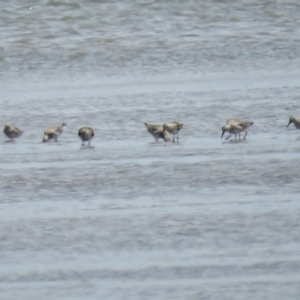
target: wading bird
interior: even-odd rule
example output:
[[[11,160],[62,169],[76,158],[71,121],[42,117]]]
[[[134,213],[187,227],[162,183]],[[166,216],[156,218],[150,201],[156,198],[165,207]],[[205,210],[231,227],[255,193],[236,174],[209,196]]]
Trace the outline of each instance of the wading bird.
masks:
[[[225,124],[222,128],[222,131],[221,140],[225,132],[229,132],[230,134],[226,139],[226,140],[230,138],[232,133],[233,134],[235,134],[235,140],[238,133],[240,138],[240,132],[245,132],[244,139],[245,140],[247,133],[246,129],[255,123],[248,121],[242,121],[238,119],[228,119],[226,125]]]
[[[91,140],[94,136],[94,132],[92,128],[88,127],[83,127],[81,128],[80,128],[78,132],[78,136],[81,138],[82,142],[82,146],[84,146],[84,142],[87,141],[89,142],[89,146],[90,146],[90,142]]]
[[[62,123],[62,125],[54,127],[49,127],[44,131],[43,142],[45,142],[51,139],[55,139],[56,143],[58,137],[63,131],[66,127],[66,123]]]
[[[175,121],[174,121],[172,122],[171,122],[163,124],[163,132],[167,131],[168,132],[171,134],[173,134],[173,142],[175,142],[175,134],[177,137],[177,143],[179,140],[178,132],[182,129],[183,125],[182,123],[179,123]]]
[[[16,138],[22,135],[23,131],[22,132],[19,128],[9,125],[5,125],[4,129],[3,131],[6,136],[10,139],[12,140],[10,141],[14,141],[14,138]]]

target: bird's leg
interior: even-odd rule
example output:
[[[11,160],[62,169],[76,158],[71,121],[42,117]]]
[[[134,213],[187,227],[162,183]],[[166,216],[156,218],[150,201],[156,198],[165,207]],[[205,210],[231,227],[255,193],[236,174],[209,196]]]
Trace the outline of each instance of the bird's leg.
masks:
[[[90,139],[89,141],[89,147],[90,145]]]
[[[175,135],[174,133],[172,141],[175,142]]]
[[[177,132],[177,143],[179,141],[179,137]]]
[[[245,131],[245,133],[244,140],[245,140],[247,133],[246,129]]]
[[[224,140],[229,140],[227,139],[231,138],[231,133],[230,135]]]

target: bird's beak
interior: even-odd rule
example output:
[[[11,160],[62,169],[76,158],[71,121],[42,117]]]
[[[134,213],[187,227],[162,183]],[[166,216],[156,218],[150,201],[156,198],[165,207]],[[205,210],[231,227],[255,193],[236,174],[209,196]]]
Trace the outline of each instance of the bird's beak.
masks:
[[[225,132],[225,130],[222,131],[221,140]]]
[[[288,124],[286,127],[287,128],[292,122],[290,120]]]

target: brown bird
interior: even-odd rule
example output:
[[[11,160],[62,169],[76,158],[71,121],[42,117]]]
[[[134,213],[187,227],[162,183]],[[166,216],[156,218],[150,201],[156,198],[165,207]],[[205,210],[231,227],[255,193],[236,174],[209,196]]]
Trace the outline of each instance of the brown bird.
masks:
[[[300,129],[300,116],[296,117],[291,116],[289,120],[289,122],[287,126],[285,127],[287,127],[292,123],[294,123],[294,126],[298,129]]]
[[[5,125],[4,129],[3,131],[6,136],[10,139],[12,140],[10,141],[14,141],[14,138],[16,138],[22,135],[23,131],[22,132],[19,128],[9,125]]]
[[[239,135],[239,137],[241,132],[245,132],[244,139],[245,140],[247,133],[246,129],[255,123],[248,121],[242,121],[238,119],[229,119],[226,124],[222,128],[222,132],[221,139],[226,131],[230,133],[230,134],[226,139],[226,140],[230,138],[232,133],[233,134],[235,134],[235,140],[238,133]]]
[[[175,142],[175,135],[177,135],[177,143],[179,140],[178,132],[182,129],[183,125],[183,123],[179,123],[175,121],[173,121],[168,123],[163,124],[163,132],[167,131],[168,132],[172,134],[173,134],[173,142]]]
[[[82,142],[82,146],[84,146],[84,142],[87,141],[89,142],[89,146],[90,146],[90,142],[91,140],[94,136],[94,132],[92,128],[88,127],[83,127],[81,128],[80,128],[78,132],[78,136],[81,138]]]
[[[155,138],[155,141],[159,141],[157,140],[160,139],[160,138],[167,142],[171,140],[166,132],[164,132],[163,127],[162,125],[157,125],[144,123],[145,127],[146,127],[148,132]]]
[[[58,137],[63,131],[66,127],[66,123],[62,123],[62,125],[54,127],[49,127],[44,131],[43,142],[45,142],[49,140],[50,139],[55,139],[56,143]]]

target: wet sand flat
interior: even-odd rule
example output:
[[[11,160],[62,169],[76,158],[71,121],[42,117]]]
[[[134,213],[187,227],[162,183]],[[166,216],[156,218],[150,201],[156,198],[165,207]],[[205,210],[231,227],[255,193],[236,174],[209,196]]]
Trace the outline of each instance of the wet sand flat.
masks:
[[[64,93],[64,98],[57,98],[56,92],[44,99],[35,100],[35,92],[24,92],[24,99],[31,99],[20,103],[18,114],[11,108],[5,111],[26,132],[18,140],[9,143],[3,135],[1,145],[1,222],[1,254],[4,259],[1,268],[1,288],[3,295],[20,298],[25,291],[27,299],[54,298],[73,299],[87,294],[92,299],[104,298],[159,299],[166,297],[196,299],[210,297],[223,299],[224,294],[234,298],[265,297],[269,299],[294,299],[299,293],[299,274],[298,234],[300,207],[299,203],[298,164],[300,145],[296,128],[285,128],[298,88],[285,82],[280,87],[274,79],[274,87],[269,80],[265,88],[233,90],[202,90],[202,86],[189,92],[183,82],[182,88],[186,92],[174,92],[168,81],[156,92],[154,82],[151,93],[116,95],[114,87],[111,95],[101,96],[101,89],[86,90],[87,97],[73,97],[75,87]],[[167,119],[175,119],[185,123],[180,135],[180,143],[155,142],[143,126],[143,122],[162,122]],[[221,140],[221,127],[227,118],[237,116],[254,120],[254,125],[249,129],[246,141]],[[57,142],[41,143],[43,128],[55,120],[69,125]],[[83,149],[76,130],[82,125],[91,125],[95,131],[92,147]],[[286,101],[283,105],[278,100],[284,91]],[[50,98],[53,108],[45,109]],[[12,97],[8,92],[3,97]]]
[[[286,129],[290,116],[299,116],[300,12],[299,0],[258,1],[153,1],[149,0],[133,1],[57,1],[53,0],[24,2],[12,0],[4,4],[0,13],[0,118],[2,126],[12,124],[25,132],[13,143],[0,133],[0,298],[12,300],[70,299],[206,299],[235,299],[298,300],[300,294],[299,185],[300,133],[292,124]],[[175,121],[185,124],[179,134],[179,143],[154,142],[143,123],[160,124]],[[245,140],[221,139],[222,127],[230,117],[254,122]],[[61,125],[64,121],[68,126],[57,141],[42,142],[44,128]],[[84,126],[92,127],[95,133],[90,147],[82,147],[77,131]]]

